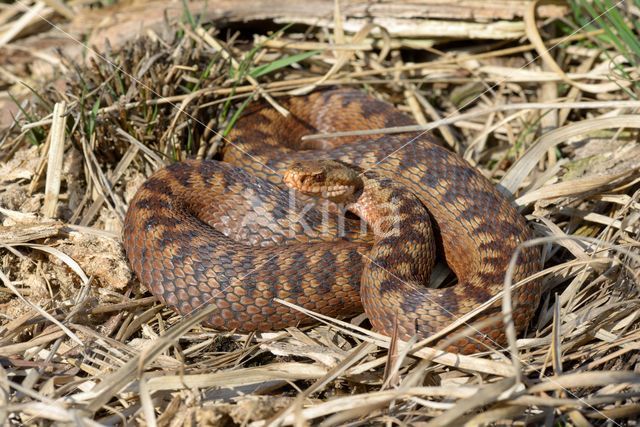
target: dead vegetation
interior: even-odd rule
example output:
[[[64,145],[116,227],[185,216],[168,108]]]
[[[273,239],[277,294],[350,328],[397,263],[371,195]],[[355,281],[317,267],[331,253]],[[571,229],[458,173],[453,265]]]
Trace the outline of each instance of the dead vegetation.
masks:
[[[570,28],[566,34],[552,34],[553,22],[536,21],[532,4],[522,14],[522,43],[467,42],[464,36],[452,44],[413,43],[368,24],[346,33],[340,11],[326,22],[267,30],[252,27],[217,29],[186,13],[159,36],[155,31],[92,55],[84,63],[66,58],[55,64],[56,78],[29,88],[20,83],[31,70],[0,63],[5,94],[11,93],[19,106],[0,135],[0,305],[0,419],[9,424],[82,423],[86,424],[211,425],[371,425],[452,425],[509,424],[634,425],[639,414],[640,284],[640,172],[638,61],[600,39],[603,28]],[[120,243],[121,224],[131,196],[150,173],[165,164],[190,157],[212,158],[245,105],[261,97],[279,108],[278,97],[331,85],[352,85],[391,102],[414,117],[421,129],[434,129],[448,145],[513,195],[538,237],[530,243],[543,246],[545,293],[532,328],[505,352],[463,356],[448,354],[419,342],[405,347],[359,326],[365,319],[320,319],[321,326],[263,334],[219,333],[198,325],[206,313],[183,319],[158,304],[130,273]],[[19,24],[1,54],[20,50],[20,39],[42,28],[28,28],[47,7],[35,2],[27,11],[5,6],[4,34]],[[45,15],[63,19],[65,4]],[[553,17],[570,27],[568,17]],[[31,21],[19,20],[31,12]]]

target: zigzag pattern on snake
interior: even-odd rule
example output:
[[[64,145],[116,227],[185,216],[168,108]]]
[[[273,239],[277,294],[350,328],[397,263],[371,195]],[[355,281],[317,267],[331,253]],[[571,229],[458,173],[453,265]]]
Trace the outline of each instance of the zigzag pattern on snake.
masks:
[[[321,132],[369,129],[414,124],[410,119],[387,103],[373,99],[359,91],[337,89],[279,100],[292,114],[286,118],[264,103],[245,111],[217,160],[190,160],[173,164],[152,174],[131,200],[124,227],[124,247],[131,266],[142,282],[165,303],[184,314],[213,303],[218,308],[206,322],[220,330],[257,331],[275,330],[310,321],[302,313],[272,301],[277,297],[330,316],[348,316],[363,311],[360,290],[364,256],[371,250],[372,235],[361,235],[359,221],[316,207],[309,208],[307,197],[293,193],[282,184],[282,174],[295,161],[334,159],[376,172],[416,195],[431,217],[441,255],[458,279],[457,285],[408,293],[396,282],[370,280],[383,297],[372,308],[364,307],[376,328],[389,336],[395,325],[401,339],[430,336],[501,292],[509,260],[518,245],[531,237],[524,219],[482,174],[457,155],[443,148],[431,134],[422,135],[406,145],[414,135],[378,135],[361,139],[345,138],[308,143],[299,142],[302,135]],[[481,334],[472,334],[448,346],[449,351],[470,353],[505,344],[504,328],[500,322],[479,328]],[[515,325],[520,332],[527,326],[539,303],[541,287],[535,280],[513,291]],[[539,250],[525,247],[519,257],[513,276],[514,283],[538,271]],[[409,240],[389,246],[389,258],[410,264],[415,257],[415,245]],[[500,313],[499,301],[473,320],[479,321]],[[388,301],[400,310],[390,311]]]

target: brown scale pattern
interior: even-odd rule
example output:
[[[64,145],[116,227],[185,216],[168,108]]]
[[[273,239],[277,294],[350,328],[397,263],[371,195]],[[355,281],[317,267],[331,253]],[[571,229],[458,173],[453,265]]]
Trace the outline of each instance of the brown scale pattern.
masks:
[[[329,90],[280,101],[292,114],[286,119],[264,104],[245,112],[222,154],[222,161],[184,161],[158,171],[145,182],[131,202],[124,224],[124,245],[130,264],[140,279],[161,300],[185,315],[203,305],[215,304],[218,309],[207,322],[221,330],[266,331],[307,322],[307,317],[272,300],[275,296],[330,316],[346,316],[362,311],[362,304],[376,330],[391,335],[396,316],[391,307],[401,307],[402,313],[398,325],[401,338],[408,339],[413,333],[425,338],[502,291],[504,275],[516,246],[531,236],[525,222],[506,198],[484,177],[461,158],[441,147],[431,134],[382,135],[363,139],[349,138],[301,143],[300,136],[311,133],[375,128],[413,124],[411,120],[390,105],[353,90]],[[338,159],[364,169],[372,169],[415,194],[431,215],[437,241],[446,262],[458,277],[458,285],[442,289],[409,288],[380,268],[365,279],[377,293],[361,302],[360,287],[365,255],[371,250],[372,236],[359,236],[357,221],[346,219],[346,237],[337,235],[341,216],[305,206],[309,199],[291,193],[282,183],[281,173],[295,160]],[[520,331],[526,327],[540,302],[540,283],[532,282],[514,292],[516,328]],[[448,347],[450,351],[469,353],[505,344],[502,324],[481,329],[489,338],[478,334]],[[389,263],[410,263],[418,251],[412,241],[399,241],[384,248]],[[535,247],[523,250],[514,274],[514,283],[538,271],[539,253]],[[473,320],[480,320],[500,312],[499,304]]]

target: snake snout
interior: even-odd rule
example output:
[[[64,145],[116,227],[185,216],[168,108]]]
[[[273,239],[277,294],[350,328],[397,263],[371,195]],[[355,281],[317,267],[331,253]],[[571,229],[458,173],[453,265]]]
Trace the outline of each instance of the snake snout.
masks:
[[[297,162],[292,164],[284,174],[284,182],[290,187],[302,192],[309,193],[321,193],[329,181],[326,167],[324,167],[323,162],[308,161],[306,162]]]
[[[314,169],[308,165],[297,162],[290,166],[288,170],[284,173],[283,179],[284,183],[290,187],[299,191],[310,193],[320,192],[324,183],[326,180],[326,176],[323,170],[319,169]]]
[[[353,196],[358,187],[361,183],[356,170],[343,163],[331,160],[312,161],[296,162],[290,166],[284,175],[284,181],[286,185],[299,191],[312,196],[325,198],[337,202],[344,202]]]

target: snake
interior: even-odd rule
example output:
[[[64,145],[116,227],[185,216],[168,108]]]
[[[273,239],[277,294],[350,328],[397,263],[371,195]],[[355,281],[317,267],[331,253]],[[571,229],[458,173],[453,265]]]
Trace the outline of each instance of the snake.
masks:
[[[530,277],[540,269],[540,249],[524,244],[533,234],[509,198],[495,187],[490,180],[455,152],[449,150],[430,132],[370,135],[307,140],[303,135],[415,125],[415,121],[389,103],[355,89],[335,88],[277,99],[288,114],[284,115],[267,103],[257,103],[245,109],[215,159],[185,159],[157,170],[142,184],[129,203],[123,226],[123,245],[129,263],[139,280],[163,303],[185,316],[201,308],[216,305],[205,323],[220,331],[263,332],[312,323],[314,319],[280,299],[326,316],[344,318],[365,312],[376,332],[406,340],[428,338],[473,312],[473,320],[455,327],[455,339],[441,338],[446,351],[464,354],[502,348],[507,341],[499,297],[513,256],[518,251],[511,269],[513,284]],[[309,191],[308,183],[325,175],[312,172],[329,160],[356,172],[378,191],[349,206],[339,202],[339,194],[354,185],[323,181],[321,198]],[[519,334],[530,324],[541,298],[541,283],[534,279],[512,289],[512,320]],[[447,265],[457,279],[452,286],[428,287],[431,269],[437,260]],[[304,185],[290,177],[307,177]],[[313,171],[303,173],[300,164]]]

